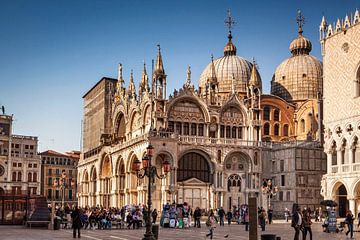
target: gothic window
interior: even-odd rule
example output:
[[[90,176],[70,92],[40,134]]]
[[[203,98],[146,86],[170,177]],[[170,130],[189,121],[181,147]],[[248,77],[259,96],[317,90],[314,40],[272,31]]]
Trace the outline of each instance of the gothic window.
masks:
[[[236,127],[234,127],[236,126],[232,127],[232,138],[236,138]]]
[[[337,148],[336,146],[336,142],[333,142],[332,151],[332,165],[337,165],[337,153],[336,148]]]
[[[265,106],[263,110],[263,120],[270,120],[270,108],[271,107]]]
[[[289,132],[288,126],[286,123],[283,127],[283,134],[284,136],[288,136],[289,135],[288,130]]]
[[[182,134],[186,135],[189,135],[189,123],[184,123],[183,127],[184,133]]]
[[[233,174],[229,176],[228,181],[228,191],[230,191],[230,188],[233,187],[239,187],[239,193],[241,190],[241,177],[237,174]]]
[[[203,156],[197,153],[188,153],[183,156],[180,160],[179,162],[179,166],[177,172],[178,177],[177,180],[179,181],[183,181],[192,178],[196,178],[204,182],[212,182],[209,163],[207,161]]]
[[[270,135],[270,127],[269,123],[265,123],[264,126],[264,135]]]
[[[32,175],[29,171],[28,176],[28,182],[31,182],[32,180]]]
[[[303,119],[301,119],[300,124],[300,129],[301,133],[304,133],[305,131],[305,120]]]
[[[279,121],[280,112],[279,109],[275,109],[274,112],[274,121]]]
[[[33,174],[33,182],[37,182],[37,173],[35,171]]]
[[[275,136],[279,136],[279,124],[275,124],[274,127],[274,134]]]

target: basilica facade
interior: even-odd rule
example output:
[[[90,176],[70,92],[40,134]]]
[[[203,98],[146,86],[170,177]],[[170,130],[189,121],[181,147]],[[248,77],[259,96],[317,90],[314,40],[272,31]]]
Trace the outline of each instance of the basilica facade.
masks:
[[[132,168],[132,164],[136,159],[140,160],[146,155],[146,148],[150,143],[154,148],[154,156],[151,161],[161,173],[161,164],[168,160],[171,164],[171,171],[166,178],[150,183],[153,194],[153,207],[159,209],[166,202],[188,202],[191,206],[208,209],[222,206],[226,209],[246,203],[249,196],[257,197],[259,205],[270,206],[282,213],[284,206],[291,207],[293,201],[314,208],[321,201],[320,190],[321,175],[326,172],[326,162],[320,142],[321,138],[321,124],[322,63],[310,54],[312,47],[310,40],[303,36],[302,21],[299,21],[298,35],[290,45],[291,55],[278,66],[271,82],[271,94],[264,94],[262,90],[262,80],[255,63],[238,56],[231,30],[228,34],[228,40],[224,48],[223,55],[217,58],[213,57],[200,76],[197,88],[192,83],[190,66],[188,67],[183,87],[168,95],[167,90],[168,78],[159,45],[154,70],[149,76],[145,63],[137,90],[132,72],[126,89],[121,64],[118,69],[118,79],[103,78],[83,96],[84,104],[83,146],[81,158],[78,165],[78,197],[80,206],[89,206],[120,207],[125,205],[146,203],[148,181],[138,178]],[[279,190],[270,197],[263,190],[264,179],[272,179],[273,185]]]

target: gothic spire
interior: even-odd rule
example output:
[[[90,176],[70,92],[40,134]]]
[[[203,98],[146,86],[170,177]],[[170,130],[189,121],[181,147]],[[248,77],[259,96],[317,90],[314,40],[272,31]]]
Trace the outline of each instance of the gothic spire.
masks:
[[[216,72],[215,69],[214,58],[212,54],[211,57],[211,61],[210,76],[210,82],[215,83],[213,82],[217,82]]]
[[[258,87],[260,84],[258,83],[260,83],[257,72],[256,65],[255,61],[253,61],[251,73],[249,84],[250,86],[254,86]]]
[[[161,49],[159,44],[157,45],[158,49],[158,53],[155,66],[154,75],[164,75],[165,73],[164,69],[163,62],[161,54]]]
[[[148,75],[147,74],[145,61],[144,60],[143,69],[142,76],[140,81],[139,88],[139,95],[142,92],[149,92],[149,91]]]
[[[130,97],[134,99],[136,96],[136,92],[134,83],[133,74],[133,70],[131,70],[130,81],[128,90],[128,94]]]

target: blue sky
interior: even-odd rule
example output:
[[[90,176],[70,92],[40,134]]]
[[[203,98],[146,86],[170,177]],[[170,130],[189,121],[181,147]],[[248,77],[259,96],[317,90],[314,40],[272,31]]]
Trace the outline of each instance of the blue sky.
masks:
[[[237,23],[233,31],[233,41],[237,47],[237,54],[248,59],[255,58],[259,66],[265,93],[269,93],[271,77],[277,66],[290,55],[288,48],[291,41],[297,36],[296,13],[300,8],[307,19],[303,34],[313,42],[312,54],[321,60],[318,27],[324,13],[329,23],[354,12],[360,5],[359,0],[321,0],[317,1],[301,0],[270,0],[247,1],[232,0],[214,1],[191,0],[171,1],[134,1],[56,0],[47,1],[31,0],[0,0],[0,105],[5,105],[7,114],[14,114],[14,133],[39,136],[39,150],[53,149],[58,151],[79,150],[82,113],[82,96],[103,76],[117,78],[117,64],[122,62],[127,85],[131,68],[137,84],[140,79],[143,59],[148,64],[148,72],[151,72],[151,60],[156,58],[156,45],[160,42],[166,72],[168,76],[168,93],[181,86],[185,80],[187,64],[192,68],[192,80],[196,84],[201,73],[210,60],[210,54],[221,58],[227,39],[227,30],[224,25],[227,9],[231,9],[232,14]]]

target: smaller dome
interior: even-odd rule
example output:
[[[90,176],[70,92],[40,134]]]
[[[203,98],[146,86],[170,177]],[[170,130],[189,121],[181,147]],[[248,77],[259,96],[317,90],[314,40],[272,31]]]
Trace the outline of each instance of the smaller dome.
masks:
[[[310,53],[312,49],[312,45],[310,41],[307,38],[303,37],[301,33],[300,33],[298,37],[291,42],[289,49],[293,55],[305,54],[309,54]]]

